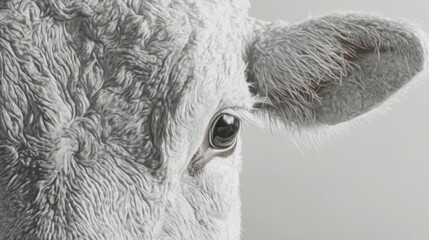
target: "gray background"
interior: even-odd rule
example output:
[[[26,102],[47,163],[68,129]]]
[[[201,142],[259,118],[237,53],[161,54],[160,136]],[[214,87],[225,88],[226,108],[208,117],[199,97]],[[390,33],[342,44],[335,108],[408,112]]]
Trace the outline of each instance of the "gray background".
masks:
[[[241,177],[242,184],[243,220],[243,240],[283,239],[300,240],[429,240],[429,93],[429,81],[425,81],[393,105],[393,109],[389,113],[368,121],[365,125],[353,128],[349,134],[342,134],[318,152],[313,149],[303,153],[280,137],[273,136],[270,131],[249,126],[243,130],[243,169]],[[282,0],[252,0],[251,16],[268,20],[282,19],[291,22],[300,21],[308,17],[339,10],[379,13],[385,16],[406,19],[419,23],[429,33],[429,2],[413,0],[401,1],[354,0],[345,2],[337,0],[322,1],[312,0],[286,1]]]

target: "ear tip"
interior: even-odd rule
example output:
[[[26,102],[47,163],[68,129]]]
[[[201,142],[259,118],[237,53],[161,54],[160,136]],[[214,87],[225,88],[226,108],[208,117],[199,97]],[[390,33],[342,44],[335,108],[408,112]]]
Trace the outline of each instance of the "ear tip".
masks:
[[[394,22],[403,29],[410,36],[407,38],[412,39],[413,44],[410,45],[414,48],[413,50],[416,56],[418,55],[419,60],[420,61],[416,62],[417,66],[417,73],[428,70],[429,64],[429,57],[428,59],[429,51],[428,53],[429,47],[429,35],[423,30],[421,26],[415,22],[402,20],[401,19]]]
[[[422,71],[428,72],[429,70],[429,34],[422,30],[420,27],[413,25],[413,31],[416,37],[419,39],[422,51],[423,59],[422,67]]]

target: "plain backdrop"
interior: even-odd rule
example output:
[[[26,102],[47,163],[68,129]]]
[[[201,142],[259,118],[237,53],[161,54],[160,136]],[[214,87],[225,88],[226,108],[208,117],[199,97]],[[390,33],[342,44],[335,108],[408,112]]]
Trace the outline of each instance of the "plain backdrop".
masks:
[[[273,136],[269,130],[258,129],[252,126],[245,127],[242,134],[243,142],[243,168],[241,176],[241,193],[243,205],[243,240],[283,239],[290,240],[429,240],[429,79],[398,101],[389,113],[369,121],[363,126],[352,128],[349,134],[341,135],[318,152],[314,149],[302,153],[295,147],[287,143],[280,137]],[[292,23],[303,20],[309,17],[334,11],[357,11],[375,13],[390,17],[406,19],[420,24],[429,33],[429,1],[423,0],[392,1],[386,0],[354,0],[350,1],[330,0],[310,0],[288,1],[282,0],[252,0],[251,16],[267,20],[282,19]]]

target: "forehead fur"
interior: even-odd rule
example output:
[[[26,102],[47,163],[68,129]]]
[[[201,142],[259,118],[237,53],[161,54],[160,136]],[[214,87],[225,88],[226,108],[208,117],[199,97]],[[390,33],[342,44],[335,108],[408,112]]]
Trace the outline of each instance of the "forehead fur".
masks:
[[[155,126],[150,126],[151,118],[161,117],[161,125],[165,125],[162,113],[176,107],[171,105],[177,102],[183,94],[184,86],[190,82],[199,81],[213,82],[218,71],[231,75],[241,67],[229,68],[228,64],[240,62],[240,50],[245,27],[246,2],[212,1],[196,1],[191,3],[182,1],[119,1],[112,0],[103,2],[93,1],[8,1],[4,7],[11,9],[3,13],[3,26],[14,25],[14,28],[3,28],[4,48],[9,48],[11,53],[28,51],[26,58],[19,56],[8,56],[6,68],[10,81],[6,83],[13,87],[20,86],[16,96],[6,95],[7,100],[15,104],[20,115],[15,130],[10,135],[9,141],[22,144],[26,142],[23,137],[24,125],[30,126],[46,139],[52,138],[53,132],[79,117],[94,113],[95,124],[103,126],[99,135],[108,137],[120,144],[119,136],[129,135],[136,145],[128,144],[128,151],[134,152],[143,147],[136,143],[146,142],[145,148],[152,148],[160,134]],[[18,102],[16,98],[24,98],[31,95],[27,102]],[[54,126],[47,127],[41,126],[46,120]],[[31,103],[33,112],[23,112]],[[10,125],[2,124],[3,130],[10,129]],[[35,153],[47,150],[35,147]],[[20,81],[13,81],[14,76],[20,76]],[[145,136],[152,131],[154,136]],[[226,57],[222,55],[227,52],[231,53]],[[38,121],[39,116],[45,121]],[[18,37],[21,41],[15,42]]]
[[[142,199],[157,199],[164,190],[154,190],[150,174],[164,181],[165,176],[159,170],[163,165],[166,139],[172,131],[171,118],[196,122],[198,117],[207,117],[203,107],[210,103],[227,106],[226,101],[243,102],[244,66],[241,55],[247,27],[246,17],[247,1],[122,1],[116,0],[94,1],[36,1],[16,0],[1,3],[0,42],[2,73],[0,101],[0,153],[5,159],[0,162],[1,186],[9,186],[3,192],[12,212],[22,214],[19,223],[23,232],[14,232],[12,218],[6,234],[18,238],[44,235],[61,236],[63,229],[48,231],[55,217],[61,223],[72,217],[82,219],[67,225],[78,235],[90,216],[80,216],[75,211],[81,207],[79,200],[92,196],[90,192],[102,189],[128,197],[133,187],[141,189],[140,201],[129,201],[132,206],[100,209],[93,206],[100,224],[107,221],[104,217],[120,212],[126,214],[132,209],[139,209],[138,217],[147,216],[150,203]],[[136,224],[145,220],[135,218],[128,223],[136,232],[142,229]],[[115,237],[115,231],[99,225],[99,231]],[[85,186],[69,181],[71,173],[74,179],[84,179]],[[99,193],[98,203],[110,198],[106,195]],[[96,232],[89,232],[81,237],[95,238]],[[111,224],[121,230],[122,222],[116,222]],[[190,104],[197,98],[197,106]],[[210,106],[210,112],[214,112],[216,107]],[[86,189],[85,193],[75,189]]]

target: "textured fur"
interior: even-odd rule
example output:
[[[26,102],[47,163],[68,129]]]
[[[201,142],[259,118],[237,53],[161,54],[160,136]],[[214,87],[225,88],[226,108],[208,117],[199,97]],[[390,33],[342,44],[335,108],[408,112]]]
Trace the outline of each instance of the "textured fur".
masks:
[[[264,23],[260,21],[255,21],[255,33],[257,40],[250,46],[249,63],[249,79],[255,83],[255,92],[269,99],[270,104],[265,104],[261,108],[267,110],[270,118],[276,118],[285,124],[297,127],[312,127],[326,124],[331,125],[352,119],[374,108],[406,84],[414,76],[423,70],[426,54],[422,40],[415,36],[418,30],[408,24],[361,14],[333,14],[312,19],[293,25],[289,25],[282,22],[272,23]]]
[[[331,15],[288,26],[284,22],[267,23],[247,17],[249,5],[246,0],[189,0],[103,0],[10,0],[0,2],[0,240],[106,239],[240,239],[240,201],[239,197],[240,139],[234,149],[224,152],[208,147],[207,134],[213,117],[224,111],[246,120],[251,115],[266,115],[269,120],[285,126],[304,127],[337,123],[348,120],[373,108],[390,96],[422,70],[427,54],[413,28],[405,24],[363,15]]]

